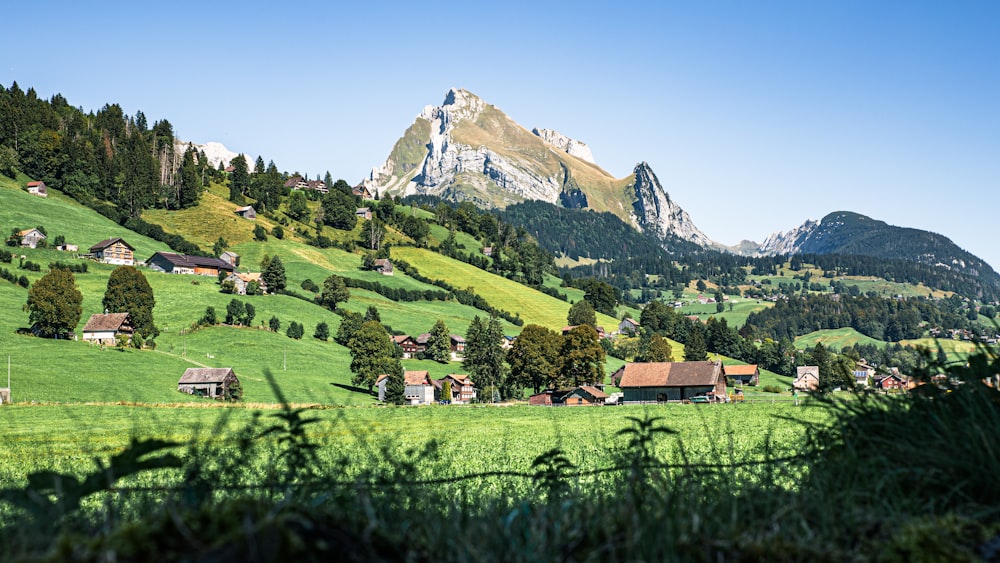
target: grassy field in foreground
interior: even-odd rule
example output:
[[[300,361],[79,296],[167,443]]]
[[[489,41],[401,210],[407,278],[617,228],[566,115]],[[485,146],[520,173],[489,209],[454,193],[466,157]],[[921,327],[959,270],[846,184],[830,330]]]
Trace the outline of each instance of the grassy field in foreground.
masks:
[[[417,449],[435,439],[444,464],[457,475],[502,467],[527,469],[535,457],[552,448],[561,447],[573,462],[588,467],[610,466],[613,453],[623,447],[625,440],[616,434],[630,425],[629,417],[659,417],[661,424],[679,433],[657,441],[657,453],[668,459],[676,456],[679,441],[690,456],[762,456],[767,440],[779,452],[797,442],[806,426],[787,421],[784,417],[800,418],[808,425],[825,419],[825,411],[812,407],[796,407],[786,404],[682,405],[559,408],[543,407],[477,407],[433,406],[418,408],[344,408],[309,410],[305,416],[320,420],[309,427],[309,438],[324,445],[324,455],[349,452],[360,461],[378,459],[381,444]],[[92,458],[110,456],[124,447],[132,436],[180,441],[218,439],[229,434],[217,427],[236,429],[254,423],[260,430],[275,423],[275,409],[148,407],[107,405],[37,406],[18,405],[0,408],[0,421],[5,429],[5,455],[0,464],[0,480],[19,482],[28,472],[44,468],[68,471],[93,468]]]

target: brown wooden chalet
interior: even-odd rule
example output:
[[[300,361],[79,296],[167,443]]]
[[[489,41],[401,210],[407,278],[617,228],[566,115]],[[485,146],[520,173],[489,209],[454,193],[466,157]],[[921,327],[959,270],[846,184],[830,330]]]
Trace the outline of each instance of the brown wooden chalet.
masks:
[[[695,396],[705,395],[711,392],[718,398],[726,395],[726,380],[719,362],[701,361],[703,362],[664,362],[628,363],[612,375],[613,381],[617,382],[623,393],[623,402],[628,403],[683,401]]]
[[[477,396],[475,385],[469,376],[465,374],[449,374],[439,379],[431,381],[435,389],[435,396],[440,400],[446,400],[456,404],[464,404],[469,403],[475,400]],[[442,396],[443,387],[444,381],[449,381],[451,388],[451,397]]]
[[[352,194],[360,197],[363,199],[369,200],[373,199],[373,195],[371,191],[367,187],[362,184],[357,186],[352,189]]]
[[[185,274],[195,274],[211,276],[218,276],[219,272],[233,273],[234,265],[218,258],[184,255],[166,252],[157,252],[146,261],[150,269],[168,273]]]
[[[395,335],[391,337],[395,344],[401,348],[403,359],[410,359],[426,349],[426,345],[422,346],[418,344],[414,338],[408,335]]]
[[[232,386],[238,383],[238,379],[232,368],[187,368],[178,382],[178,391],[219,400],[224,399]]]
[[[610,395],[594,386],[579,386],[570,389],[558,390],[550,389],[529,397],[529,404],[534,405],[559,406],[578,406],[603,405]]]
[[[725,377],[733,383],[739,383],[745,385],[758,385],[760,373],[757,364],[748,364],[744,365],[733,365],[723,366]]]
[[[129,318],[129,312],[119,313],[93,314],[83,328],[82,340],[107,345],[112,345],[116,344],[118,337],[123,336],[130,340],[134,331]]]
[[[104,240],[90,247],[89,251],[93,258],[101,262],[118,265],[126,265],[131,266],[135,264],[134,255],[135,248],[119,237]]]

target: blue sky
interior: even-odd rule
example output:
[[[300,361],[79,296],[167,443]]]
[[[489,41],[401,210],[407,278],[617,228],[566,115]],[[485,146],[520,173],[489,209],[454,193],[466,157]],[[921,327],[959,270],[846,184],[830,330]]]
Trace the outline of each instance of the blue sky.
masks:
[[[440,104],[450,86],[467,88],[527,127],[549,127],[589,144],[599,164],[618,178],[629,174],[637,162],[648,161],[668,191],[709,237],[727,244],[764,237],[836,210],[856,211],[893,224],[936,231],[1000,268],[1000,247],[995,223],[1000,194],[1000,2],[544,2],[441,3],[423,2],[162,2],[50,2],[38,0],[4,7],[7,32],[0,35],[0,83],[34,87],[43,98],[58,92],[88,112],[115,101],[130,115],[141,109],[150,121],[167,118],[181,138],[198,142],[220,141],[232,150],[262,155],[282,169],[316,175],[327,171],[354,184],[385,159],[393,144],[424,106]]]

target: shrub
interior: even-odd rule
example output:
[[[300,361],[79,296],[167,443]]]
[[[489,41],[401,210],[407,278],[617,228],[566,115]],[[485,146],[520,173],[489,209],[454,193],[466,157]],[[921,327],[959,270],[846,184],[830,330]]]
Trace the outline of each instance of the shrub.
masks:
[[[780,387],[776,385],[772,384],[761,386],[760,391],[768,393],[781,393],[782,391]]]

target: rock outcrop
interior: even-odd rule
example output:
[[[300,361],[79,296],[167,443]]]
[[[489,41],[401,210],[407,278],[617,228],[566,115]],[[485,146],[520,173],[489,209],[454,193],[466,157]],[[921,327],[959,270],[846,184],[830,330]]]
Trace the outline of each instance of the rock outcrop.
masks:
[[[631,186],[635,196],[631,218],[634,225],[644,232],[657,234],[660,239],[670,234],[703,246],[715,246],[715,243],[696,227],[687,212],[673,202],[647,163],[643,161],[634,168],[634,180]]]
[[[580,141],[568,137],[554,130],[547,129],[533,128],[532,132],[546,142],[558,149],[592,164],[596,164],[592,153],[588,145]]]

